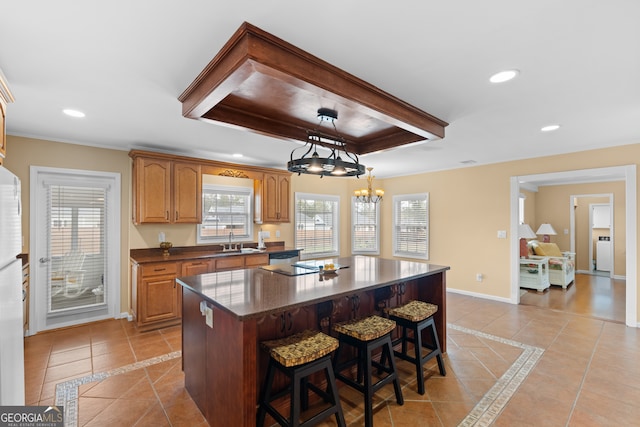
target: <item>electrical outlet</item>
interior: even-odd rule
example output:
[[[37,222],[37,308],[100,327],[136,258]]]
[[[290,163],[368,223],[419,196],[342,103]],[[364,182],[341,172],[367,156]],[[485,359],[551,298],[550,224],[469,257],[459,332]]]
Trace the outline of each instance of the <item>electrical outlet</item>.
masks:
[[[280,238],[280,230],[276,230],[275,235],[276,238]]]
[[[270,232],[268,231],[263,231],[263,237],[266,238],[270,238]]]
[[[482,282],[483,280],[483,274],[481,273],[477,273],[476,276],[476,281],[478,282]]]
[[[501,239],[505,239],[507,238],[507,234],[506,230],[498,230],[497,235],[497,237]]]

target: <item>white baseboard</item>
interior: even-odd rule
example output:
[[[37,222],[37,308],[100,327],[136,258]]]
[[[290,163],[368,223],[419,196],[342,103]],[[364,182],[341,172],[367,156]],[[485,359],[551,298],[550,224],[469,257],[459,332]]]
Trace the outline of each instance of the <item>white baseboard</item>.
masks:
[[[129,321],[131,321],[133,320],[133,316],[130,313],[126,312],[122,312],[117,318],[125,318]]]
[[[496,296],[473,292],[456,289],[451,288],[447,287],[447,292],[455,293],[475,297],[485,299],[502,302],[513,304],[513,302],[508,298],[498,297]]]

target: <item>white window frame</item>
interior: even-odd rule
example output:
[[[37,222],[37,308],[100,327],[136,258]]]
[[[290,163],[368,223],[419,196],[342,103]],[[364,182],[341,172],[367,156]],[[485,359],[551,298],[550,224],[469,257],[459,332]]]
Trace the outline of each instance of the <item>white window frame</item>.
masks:
[[[429,234],[430,230],[429,223],[429,193],[417,193],[415,194],[399,195],[393,196],[393,220],[392,227],[393,231],[392,235],[393,241],[393,256],[429,260]],[[426,216],[424,224],[426,228],[425,239],[425,252],[402,250],[398,248],[399,245],[397,229],[401,224],[397,223],[402,219],[399,218],[397,213],[402,202],[411,201],[415,201],[417,200],[426,202]]]
[[[234,234],[231,238],[231,242],[246,241],[251,241],[253,238],[253,203],[254,197],[253,188],[249,187],[235,186],[228,186],[212,184],[203,184],[202,193],[203,200],[202,207],[203,212],[202,213],[203,223],[207,213],[205,211],[204,198],[205,192],[211,191],[215,192],[220,191],[230,192],[247,197],[248,201],[247,205],[248,209],[247,216],[247,230],[246,234],[238,235]],[[203,224],[197,224],[197,244],[210,244],[225,243],[229,242],[229,235],[221,236],[203,237],[201,233]]]
[[[301,259],[308,259],[332,257],[339,256],[340,252],[340,222],[340,197],[333,195],[302,193],[295,192],[294,224],[294,241],[297,248],[301,249],[300,256]],[[335,209],[331,212],[333,224],[331,229],[332,231],[332,244],[330,250],[314,252],[310,251],[303,243],[299,242],[299,227],[304,227],[304,224],[299,224],[298,219],[300,216],[298,211],[299,201],[306,200],[322,201],[334,203]]]
[[[356,197],[352,197],[352,201],[351,206],[352,210],[351,215],[351,227],[352,235],[351,242],[352,254],[380,255],[380,210],[379,203],[367,203],[358,201]],[[375,208],[375,214],[373,226],[375,227],[375,238],[374,247],[367,249],[356,249],[356,231],[355,233],[356,226],[357,210],[357,206],[360,205],[373,205]]]

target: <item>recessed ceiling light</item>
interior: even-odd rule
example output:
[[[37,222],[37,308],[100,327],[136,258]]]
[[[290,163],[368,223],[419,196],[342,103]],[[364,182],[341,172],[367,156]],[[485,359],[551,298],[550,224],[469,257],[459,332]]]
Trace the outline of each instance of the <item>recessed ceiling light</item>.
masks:
[[[239,153],[234,153],[232,156],[236,158],[240,158],[243,157],[243,154]]]
[[[507,70],[499,72],[495,74],[490,77],[490,82],[495,83],[502,83],[510,80],[516,77],[519,73],[519,71],[514,69],[515,70]]]
[[[85,113],[82,112],[77,110],[69,109],[64,109],[63,112],[65,114],[72,117],[81,118],[85,117]]]
[[[556,124],[552,125],[548,125],[541,128],[541,131],[544,132],[549,132],[554,131],[560,128],[560,125]]]

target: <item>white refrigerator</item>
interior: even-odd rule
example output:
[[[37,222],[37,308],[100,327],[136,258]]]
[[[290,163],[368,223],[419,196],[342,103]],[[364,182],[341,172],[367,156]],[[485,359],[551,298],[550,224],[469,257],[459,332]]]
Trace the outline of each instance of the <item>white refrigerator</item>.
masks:
[[[21,213],[21,191],[20,180],[6,168],[0,166],[0,406],[23,406],[25,402],[24,369],[22,284],[22,262],[15,257],[21,252],[22,242]]]

